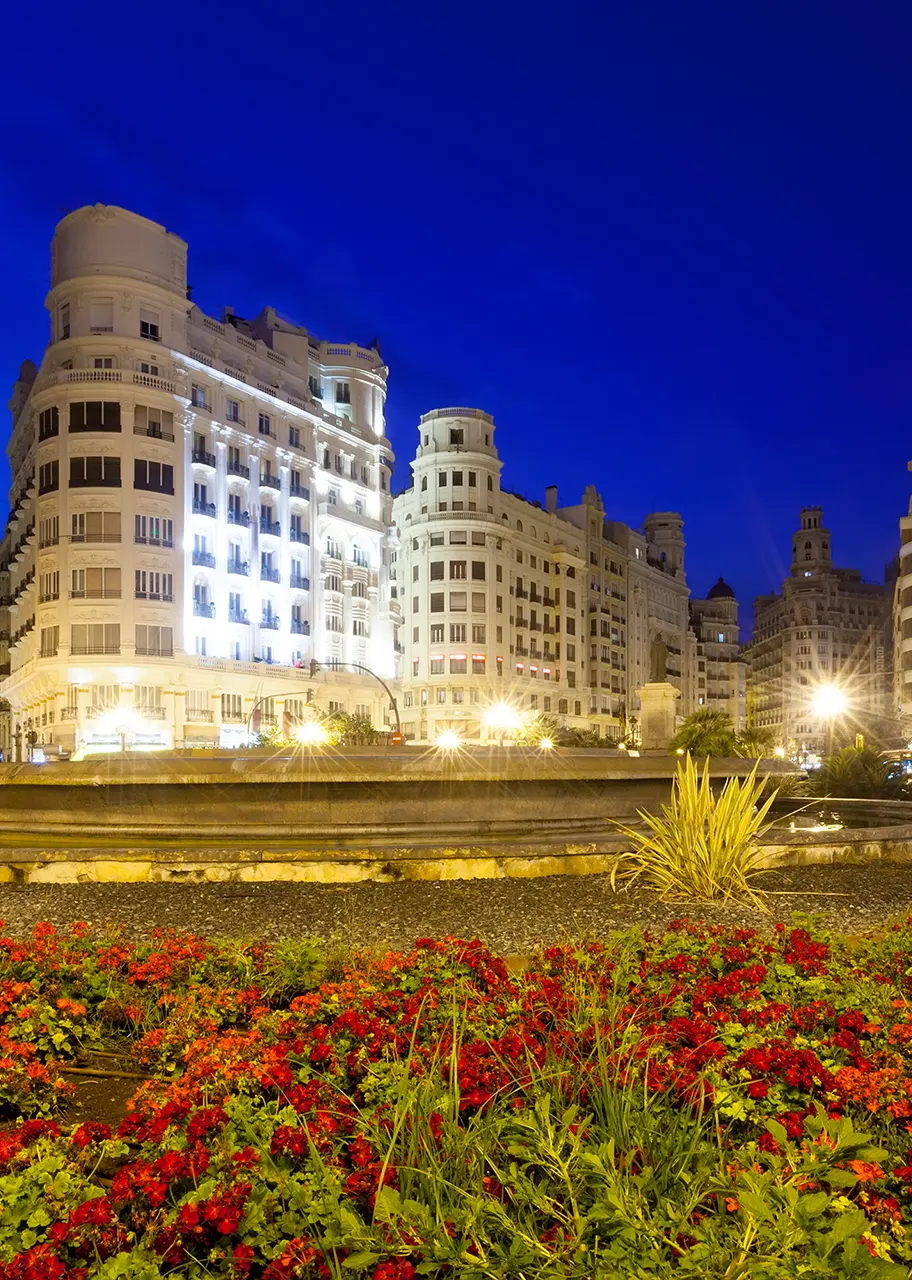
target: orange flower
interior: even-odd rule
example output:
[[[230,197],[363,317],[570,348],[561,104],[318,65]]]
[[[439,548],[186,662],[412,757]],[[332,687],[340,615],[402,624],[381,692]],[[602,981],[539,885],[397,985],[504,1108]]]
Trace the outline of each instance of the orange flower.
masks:
[[[853,1160],[848,1162],[848,1166],[856,1175],[859,1181],[863,1183],[868,1182],[872,1182],[884,1176],[882,1168],[878,1164],[866,1162],[859,1160]]]
[[[729,1212],[737,1212],[740,1207],[738,1200],[733,1197],[726,1197],[725,1203],[726,1207]]]

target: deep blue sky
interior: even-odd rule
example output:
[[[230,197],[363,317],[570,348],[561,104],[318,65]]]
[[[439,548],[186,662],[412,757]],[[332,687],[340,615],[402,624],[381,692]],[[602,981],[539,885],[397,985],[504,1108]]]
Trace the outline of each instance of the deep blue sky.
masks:
[[[552,482],[568,504],[594,481],[611,517],[639,526],[649,509],[680,509],[685,519],[688,576],[695,595],[724,573],[744,604],[781,581],[800,505],[823,504],[837,559],[879,580],[908,502],[912,381],[909,316],[912,293],[912,110],[908,74],[912,13],[909,3],[604,3],[389,3],[199,5],[170,12],[102,3],[80,11],[53,2],[20,7],[5,41],[0,168],[0,228],[6,294],[0,316],[1,375],[10,386],[22,357],[40,358],[47,330],[48,245],[57,219],[83,203],[119,203],[162,222],[189,241],[194,300],[215,315],[225,303],[248,315],[269,303],[325,338],[381,339],[390,370],[388,417],[403,487],[421,411],[449,404],[479,405],[495,414],[506,485],[535,498]]]

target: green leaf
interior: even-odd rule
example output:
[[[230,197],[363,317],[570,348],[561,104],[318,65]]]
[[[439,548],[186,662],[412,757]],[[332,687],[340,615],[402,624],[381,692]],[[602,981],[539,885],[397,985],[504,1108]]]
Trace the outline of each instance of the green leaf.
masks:
[[[359,1268],[372,1265],[378,1262],[381,1256],[380,1254],[363,1250],[348,1255],[342,1264],[344,1268],[353,1270]]]

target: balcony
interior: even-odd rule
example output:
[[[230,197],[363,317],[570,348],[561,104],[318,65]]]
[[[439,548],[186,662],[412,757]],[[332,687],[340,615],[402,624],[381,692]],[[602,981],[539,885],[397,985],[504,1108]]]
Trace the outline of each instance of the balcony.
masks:
[[[291,527],[289,535],[290,541],[302,545],[310,545],[310,536],[308,532],[294,527]]]
[[[250,524],[250,514],[246,511],[242,511],[237,509],[229,508],[227,518],[229,524],[248,528]]]
[[[260,628],[268,630],[280,630],[280,622],[277,616],[273,615],[269,615],[262,618],[260,624]]]
[[[192,398],[190,407],[196,412],[211,414],[212,410],[212,406],[200,398]]]
[[[192,553],[192,563],[195,565],[212,568],[216,568],[216,559],[214,554],[207,551],[202,551],[194,550]]]
[[[281,526],[279,521],[272,521],[261,516],[259,523],[259,532],[263,534],[278,537],[281,535]]]
[[[102,533],[82,533],[80,534],[72,534],[70,539],[72,543],[121,543],[121,536],[119,533],[115,534],[111,533],[106,534]],[[47,545],[42,541],[41,546]]]
[[[240,576],[249,576],[249,562],[233,559],[229,559],[226,572]]]
[[[281,491],[281,485],[280,478],[271,474],[260,474],[260,487],[277,491]]]
[[[529,599],[529,593],[527,590],[516,587],[514,593],[515,597],[521,599]]]
[[[310,582],[309,578],[300,575],[292,574],[290,580],[290,588],[297,589],[306,591],[310,591]]]
[[[152,423],[145,427],[140,427],[134,426],[134,435],[171,442],[175,440],[172,432],[164,430],[159,424]]]
[[[193,603],[193,610],[194,616],[211,619],[215,617],[215,603],[195,599]]]
[[[188,722],[201,723],[213,723],[213,710],[191,709],[188,708],[186,712],[186,719]]]
[[[149,656],[159,658],[173,658],[173,647],[155,647],[148,645],[143,645],[137,644],[135,650],[135,654],[139,656]]]
[[[222,723],[242,724],[246,723],[246,717],[243,712],[231,711],[223,711],[222,716]]]
[[[249,466],[236,462],[229,461],[227,465],[227,475],[247,480],[250,478],[250,470]]]
[[[214,519],[216,516],[216,504],[194,498],[192,508],[194,514],[206,516]]]
[[[192,462],[198,464],[204,465],[213,469],[216,469],[216,455],[203,449],[194,449],[192,452]]]
[[[247,610],[235,609],[229,610],[229,622],[244,625],[249,625],[249,618]]]
[[[291,633],[301,635],[310,635],[310,625],[309,621],[303,620],[292,619],[291,624]]]
[[[69,594],[71,599],[117,599],[121,598],[121,591],[119,588],[115,589],[108,589],[101,588],[97,589],[70,590]]]
[[[278,584],[281,580],[280,570],[269,567],[261,567],[260,574],[260,580]]]
[[[136,535],[134,537],[134,543],[143,545],[158,546],[165,548],[173,549],[174,544],[173,539],[167,538],[162,538],[151,536],[147,537]]]
[[[311,492],[309,488],[301,485],[292,483],[289,488],[289,493],[290,497],[303,499],[307,501],[311,500]]]

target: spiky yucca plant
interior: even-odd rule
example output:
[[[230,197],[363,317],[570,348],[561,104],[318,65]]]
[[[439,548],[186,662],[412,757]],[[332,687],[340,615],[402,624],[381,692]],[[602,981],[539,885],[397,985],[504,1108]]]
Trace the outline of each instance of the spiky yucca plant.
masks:
[[[773,825],[765,820],[777,791],[761,799],[764,783],[757,778],[757,764],[745,778],[730,777],[717,798],[710,786],[709,760],[700,776],[690,756],[679,762],[670,804],[663,807],[660,815],[637,811],[646,831],[618,824],[619,831],[631,840],[634,849],[619,856],[611,875],[612,888],[619,877],[631,883],[641,879],[663,899],[702,901],[717,899],[742,899],[766,911],[765,895],[751,884],[767,870],[758,840]]]

